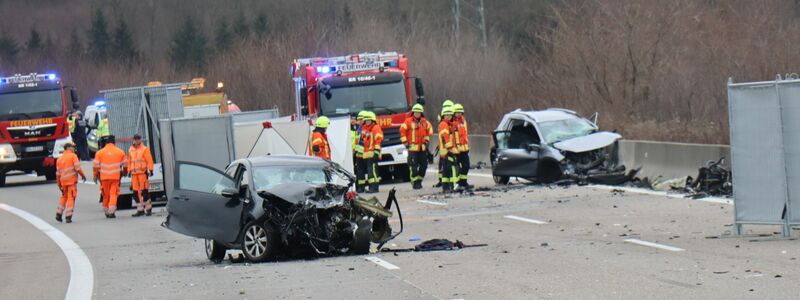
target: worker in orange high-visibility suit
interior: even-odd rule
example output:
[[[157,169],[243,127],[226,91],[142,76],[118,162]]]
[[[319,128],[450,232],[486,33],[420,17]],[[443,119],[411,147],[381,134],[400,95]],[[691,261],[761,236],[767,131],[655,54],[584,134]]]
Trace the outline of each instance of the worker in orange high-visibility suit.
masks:
[[[364,119],[364,124],[362,130],[361,136],[364,146],[364,151],[362,161],[366,167],[367,181],[369,188],[368,193],[375,193],[379,192],[379,186],[380,178],[378,175],[378,163],[381,158],[381,144],[384,138],[382,128],[377,123],[376,113],[372,112],[368,112]]]
[[[458,152],[455,141],[455,123],[453,119],[453,107],[445,107],[442,112],[442,118],[439,125],[439,157],[441,165],[441,177],[443,192],[446,193],[453,191],[453,183],[457,181],[457,179],[454,175],[456,171],[456,159]]]
[[[143,215],[150,216],[152,213],[152,204],[148,194],[149,188],[149,179],[153,174],[153,159],[151,154],[149,148],[143,145],[141,135],[135,134],[133,137],[133,141],[128,153],[128,170],[131,177],[131,188],[137,197],[137,212],[131,217],[138,217]]]
[[[329,142],[327,138],[326,131],[329,125],[329,119],[325,116],[321,116],[317,118],[315,124],[315,128],[313,132],[311,137],[311,141],[309,145],[309,155],[319,157],[327,160],[331,159],[330,147]]]
[[[453,107],[454,113],[453,117],[456,129],[456,146],[458,150],[458,154],[456,160],[458,173],[453,175],[457,178],[458,187],[462,189],[470,189],[474,187],[467,182],[470,165],[469,151],[470,147],[469,136],[467,122],[464,116],[464,107],[460,104],[455,104]]]
[[[55,217],[58,222],[62,222],[62,215],[65,216],[66,223],[71,223],[74,209],[74,204],[77,194],[77,180],[79,175],[85,183],[86,178],[81,168],[80,161],[74,151],[75,145],[68,143],[64,145],[64,151],[58,159],[56,163],[57,170],[56,175],[57,184],[61,192],[61,196]]]
[[[412,108],[411,114],[400,127],[401,141],[405,146],[408,151],[408,163],[410,170],[410,179],[413,189],[421,189],[428,163],[428,156],[427,147],[433,132],[432,124],[423,117],[424,109],[421,104],[415,104]]]
[[[115,137],[112,135],[106,136],[107,142],[103,148],[96,153],[93,163],[94,178],[95,182],[100,181],[103,200],[103,206],[105,214],[107,218],[116,218],[117,199],[119,194],[120,184],[120,179],[123,174],[127,172],[127,162],[125,152],[115,146]]]

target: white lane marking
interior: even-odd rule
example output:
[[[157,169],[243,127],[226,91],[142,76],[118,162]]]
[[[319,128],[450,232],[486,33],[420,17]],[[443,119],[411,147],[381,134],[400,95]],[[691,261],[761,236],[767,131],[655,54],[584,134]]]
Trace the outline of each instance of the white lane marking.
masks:
[[[630,239],[625,239],[624,242],[636,244],[644,246],[656,248],[665,250],[678,252],[681,251],[685,251],[685,249],[680,248],[672,246],[655,243],[641,240],[637,239],[629,238]]]
[[[445,206],[447,205],[447,203],[441,202],[432,201],[424,200],[416,200],[417,202],[434,205]]]
[[[608,190],[612,190],[616,189],[625,191],[630,192],[658,196],[662,196],[687,200],[703,201],[706,202],[722,204],[733,204],[733,200],[731,199],[716,197],[709,197],[696,199],[686,198],[686,194],[682,194],[666,193],[668,192],[650,190],[642,188],[622,187],[618,186],[596,185],[588,185],[584,187],[591,188],[601,189]]]
[[[505,218],[521,221],[536,224],[547,224],[548,222],[532,219],[520,217],[512,215],[506,215]]]
[[[374,263],[384,268],[389,270],[393,270],[400,269],[399,267],[388,262],[377,257],[371,256],[367,256],[369,257],[365,257],[366,260]]]
[[[62,232],[39,218],[25,211],[0,202],[0,208],[16,215],[25,220],[44,233],[57,244],[67,258],[70,268],[70,277],[67,292],[64,299],[68,300],[75,299],[92,299],[94,278],[92,266],[87,256],[84,252],[75,242]]]

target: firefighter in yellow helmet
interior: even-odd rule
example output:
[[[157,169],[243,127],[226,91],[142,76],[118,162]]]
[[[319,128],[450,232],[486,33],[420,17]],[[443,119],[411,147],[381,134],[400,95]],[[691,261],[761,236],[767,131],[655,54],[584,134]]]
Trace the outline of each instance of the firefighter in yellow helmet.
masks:
[[[361,136],[364,120],[364,119],[369,112],[361,110],[357,115],[355,125],[351,125],[351,134],[353,138],[353,146],[352,144],[354,155],[354,171],[357,179],[356,184],[356,190],[359,194],[365,192],[366,178],[366,167],[362,162],[364,151],[364,144]],[[362,182],[361,178],[365,178]]]
[[[324,116],[317,117],[315,124],[315,128],[313,132],[311,137],[311,141],[309,145],[309,155],[319,157],[327,160],[331,160],[330,151],[330,146],[327,138],[326,131],[328,127],[330,122],[328,117]]]
[[[468,184],[467,179],[470,166],[469,151],[470,147],[469,142],[467,122],[464,116],[464,107],[460,104],[454,104],[453,107],[454,114],[453,118],[455,129],[455,140],[458,151],[457,162],[457,168],[458,173],[453,176],[457,178],[457,184],[460,189],[469,189],[474,187]]]
[[[441,112],[437,117],[439,122],[442,118],[444,114],[445,109],[454,105],[453,101],[449,99],[446,99],[442,104],[442,108]],[[440,160],[438,164],[439,173],[438,174],[438,181],[436,185],[433,186],[436,187],[441,187],[442,185],[442,161]],[[439,144],[434,152],[436,152],[440,149],[441,145],[442,144]]]
[[[370,193],[377,193],[379,189],[378,162],[381,158],[381,144],[384,138],[382,128],[377,123],[377,118],[375,112],[370,112],[365,116],[361,136],[361,140],[363,141],[364,149],[363,157],[361,161],[365,167],[367,178],[366,182],[368,183],[369,188],[367,192]]]
[[[453,107],[447,107],[443,109],[442,115],[442,119],[439,124],[439,159],[441,167],[440,170],[441,185],[445,194],[453,190],[453,186],[456,162],[456,158],[458,154],[458,150],[455,141],[453,113]]]
[[[433,133],[432,125],[423,117],[424,109],[421,104],[416,104],[412,107],[411,114],[400,127],[401,141],[405,146],[408,151],[408,158],[407,162],[410,169],[410,179],[413,189],[421,189],[428,162],[427,153],[427,148],[430,138]]]

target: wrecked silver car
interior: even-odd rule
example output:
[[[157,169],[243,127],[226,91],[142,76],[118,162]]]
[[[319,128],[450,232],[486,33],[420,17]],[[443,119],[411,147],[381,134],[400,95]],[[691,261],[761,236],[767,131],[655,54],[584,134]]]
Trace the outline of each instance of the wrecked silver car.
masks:
[[[493,177],[497,184],[507,184],[510,177],[518,177],[542,183],[550,183],[565,179],[581,183],[621,184],[633,178],[638,170],[632,170],[626,173],[625,166],[619,165],[616,153],[617,141],[622,138],[618,133],[599,131],[596,123],[580,116],[573,111],[562,109],[550,109],[538,111],[523,111],[518,109],[505,115],[494,132],[493,138],[494,144],[490,153]]]
[[[176,162],[175,186],[167,206],[168,216],[163,226],[182,234],[205,239],[206,254],[211,261],[220,262],[228,249],[241,249],[246,259],[255,262],[274,259],[280,255],[310,255],[368,254],[372,242],[382,244],[395,237],[388,222],[393,204],[397,207],[397,201],[393,190],[384,204],[375,198],[365,199],[350,191],[355,177],[335,163],[314,157],[289,155],[284,156],[264,156],[234,161],[222,172],[207,166],[192,163]],[[402,233],[402,216],[400,222]]]

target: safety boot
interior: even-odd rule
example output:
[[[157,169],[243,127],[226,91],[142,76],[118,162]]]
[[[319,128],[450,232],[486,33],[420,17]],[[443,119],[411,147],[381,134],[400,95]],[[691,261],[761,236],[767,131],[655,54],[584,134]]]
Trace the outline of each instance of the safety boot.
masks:
[[[369,189],[368,193],[378,193],[379,191],[379,184],[377,183],[370,183],[369,185]]]
[[[356,192],[359,193],[365,193],[365,189],[364,185],[357,185],[356,188]]]
[[[143,211],[137,211],[136,213],[131,216],[134,217],[139,217],[145,215],[145,212]]]
[[[416,181],[412,184],[412,188],[416,190],[421,189],[422,189],[422,182],[420,181]]]
[[[443,193],[448,193],[452,192],[453,188],[452,184],[450,183],[442,183]]]
[[[462,180],[458,183],[461,188],[466,190],[473,189],[474,187],[474,185],[470,185],[466,180]]]
[[[151,216],[152,214],[152,209],[146,209],[145,214],[145,216]]]
[[[62,214],[58,213],[57,213],[55,217],[56,221],[61,222],[62,222]]]
[[[73,217],[70,216],[66,217],[66,223],[72,223],[72,218]]]

